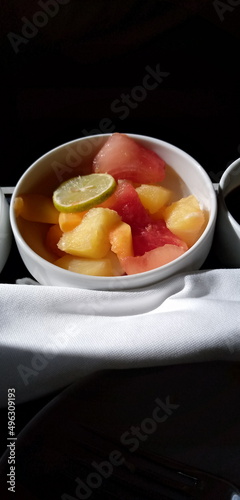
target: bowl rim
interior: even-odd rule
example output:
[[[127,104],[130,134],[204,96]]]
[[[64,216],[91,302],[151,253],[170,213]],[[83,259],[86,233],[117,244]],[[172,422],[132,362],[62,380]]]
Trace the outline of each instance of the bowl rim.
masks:
[[[221,204],[221,208],[223,211],[225,215],[230,221],[231,225],[238,231],[240,230],[240,225],[233,216],[231,212],[229,210],[226,203],[225,199],[226,197],[234,188],[228,190],[231,175],[234,175],[235,171],[235,168],[237,168],[237,174],[239,177],[239,187],[240,185],[240,157],[239,157],[229,165],[223,173],[219,183],[218,190],[218,194],[219,200]],[[229,182],[226,186],[225,184],[229,178]]]
[[[5,266],[9,256],[11,248],[12,240],[12,231],[10,221],[10,217],[9,212],[10,210],[8,202],[3,191],[0,186],[0,274],[1,274]]]
[[[10,208],[7,201],[4,193],[1,187],[0,188],[0,223],[4,222],[5,223],[8,219],[9,221],[9,212]]]
[[[1,216],[2,210],[2,206],[4,201],[3,200],[4,194],[1,187],[0,188],[0,218]]]
[[[173,274],[175,273],[174,266],[178,267],[178,263],[186,258],[186,255],[190,256],[196,252],[199,246],[201,246],[211,230],[216,221],[217,215],[217,199],[213,184],[209,176],[202,166],[189,154],[177,146],[157,138],[145,135],[124,132],[124,134],[134,139],[147,140],[167,148],[177,153],[191,161],[203,177],[209,192],[210,198],[209,200],[211,208],[207,224],[202,234],[195,244],[183,254],[172,261],[157,268],[137,274],[120,276],[111,276],[107,277],[86,275],[63,269],[48,261],[36,253],[25,241],[20,232],[17,224],[13,206],[15,197],[19,188],[27,175],[36,167],[36,165],[49,155],[62,148],[73,145],[74,143],[85,140],[90,140],[97,137],[110,137],[113,133],[100,134],[96,134],[88,136],[84,136],[61,144],[48,151],[32,163],[23,173],[19,179],[15,187],[11,198],[10,207],[10,222],[14,236],[19,245],[24,248],[25,251],[30,257],[46,267],[47,269],[56,270],[56,266],[58,271],[62,277],[72,275],[76,276],[76,280],[80,278],[87,280],[89,284],[94,283],[96,279],[100,285],[109,280],[114,283],[117,280],[120,284],[120,281],[127,282],[144,275],[150,277],[163,269],[167,269],[173,266]]]
[[[239,172],[236,173],[239,175],[240,178],[240,157],[239,157],[231,163],[225,170],[222,175],[219,184],[218,191],[223,194],[225,188],[226,188],[225,184],[226,180],[231,174],[235,169],[237,167],[239,167]]]

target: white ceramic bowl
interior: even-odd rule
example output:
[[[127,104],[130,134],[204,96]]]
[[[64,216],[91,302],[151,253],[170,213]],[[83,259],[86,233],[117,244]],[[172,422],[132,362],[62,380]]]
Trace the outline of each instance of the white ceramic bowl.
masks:
[[[221,262],[229,267],[240,267],[240,226],[229,211],[225,201],[226,196],[234,189],[240,185],[240,158],[235,161],[226,169],[221,178],[218,189],[218,214],[216,228],[216,234],[214,242],[214,246],[217,254]]]
[[[9,218],[9,206],[6,200],[3,192],[0,187],[0,272],[1,272],[7,260],[10,251],[11,245],[12,235]]]
[[[175,146],[154,138],[132,134],[127,134],[135,140],[146,147],[152,149],[164,159],[166,163],[172,167],[168,175],[168,186],[178,190],[180,195],[194,194],[200,202],[202,207],[209,213],[209,219],[206,228],[197,242],[184,254],[175,260],[159,268],[139,274],[119,277],[97,277],[82,275],[65,270],[45,260],[44,248],[40,253],[38,248],[41,246],[40,237],[33,223],[20,224],[19,217],[16,221],[13,206],[15,197],[23,193],[36,192],[51,195],[54,189],[65,179],[90,172],[89,167],[94,156],[111,134],[103,134],[78,139],[64,144],[52,150],[43,156],[27,169],[19,181],[14,191],[11,202],[10,213],[11,225],[18,249],[25,264],[32,276],[40,283],[44,285],[52,285],[104,290],[123,290],[150,285],[181,272],[186,272],[199,269],[204,262],[211,248],[217,212],[216,197],[212,183],[204,169],[189,155]],[[41,256],[35,252],[36,247]]]

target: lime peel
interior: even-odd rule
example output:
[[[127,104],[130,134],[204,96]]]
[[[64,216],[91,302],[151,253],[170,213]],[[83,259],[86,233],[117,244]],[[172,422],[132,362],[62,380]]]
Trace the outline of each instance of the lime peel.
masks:
[[[60,212],[70,213],[71,212],[80,212],[85,211],[101,203],[111,196],[115,190],[117,185],[116,181],[110,174],[102,173],[93,174],[95,173],[87,175],[74,177],[62,183],[53,193],[53,203],[56,209]]]

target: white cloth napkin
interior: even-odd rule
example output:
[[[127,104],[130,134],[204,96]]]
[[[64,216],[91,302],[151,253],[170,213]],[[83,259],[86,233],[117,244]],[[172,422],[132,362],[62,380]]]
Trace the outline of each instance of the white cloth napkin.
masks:
[[[147,288],[123,292],[97,291],[37,285],[33,280],[18,280],[18,284],[0,284],[1,325],[0,344],[0,406],[7,406],[7,388],[16,388],[16,403],[28,401],[64,387],[73,382],[77,378],[101,369],[120,369],[216,360],[240,361],[240,269],[218,269],[220,270],[199,271],[188,275],[182,274]]]

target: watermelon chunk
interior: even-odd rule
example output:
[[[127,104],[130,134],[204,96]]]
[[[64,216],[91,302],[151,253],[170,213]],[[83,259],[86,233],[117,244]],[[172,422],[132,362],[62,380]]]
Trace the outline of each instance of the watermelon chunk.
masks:
[[[118,185],[117,189],[114,194],[115,196],[115,201],[111,208],[117,212],[121,217],[122,221],[130,225],[133,231],[135,231],[139,228],[143,228],[151,222],[151,218],[149,213],[143,206],[137,193],[135,189],[130,182],[126,181],[121,181]]]
[[[166,245],[156,248],[147,252],[143,255],[134,257],[131,256],[121,259],[121,265],[124,271],[129,275],[136,274],[148,271],[156,268],[166,264],[179,257],[184,254],[185,250],[181,247],[175,245],[167,244]]]
[[[179,246],[185,250],[188,248],[185,242],[175,235],[168,229],[164,220],[160,219],[150,223],[143,228],[133,233],[133,247],[135,256],[142,256],[146,252],[153,250],[154,248],[161,247],[167,244]]]
[[[116,180],[120,179],[124,179],[143,184],[152,184],[160,182],[165,178],[165,162],[154,152],[139,144],[125,134],[116,133],[111,135],[107,141],[95,157],[93,163],[93,171],[96,173],[110,173]]]

